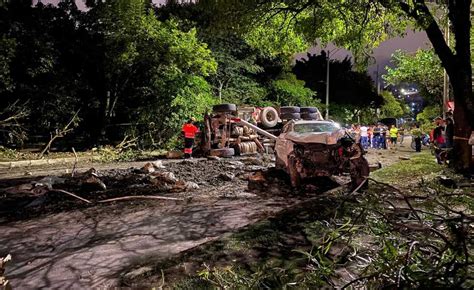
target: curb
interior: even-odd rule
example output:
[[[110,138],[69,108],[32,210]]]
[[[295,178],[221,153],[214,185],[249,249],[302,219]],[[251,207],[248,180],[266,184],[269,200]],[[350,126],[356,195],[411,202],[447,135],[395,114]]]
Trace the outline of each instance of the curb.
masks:
[[[27,167],[45,165],[57,164],[74,163],[76,159],[75,157],[69,157],[67,158],[44,159],[34,160],[28,160],[14,161],[0,162],[0,169],[8,169],[20,167]],[[79,157],[76,162],[93,161],[94,157]]]

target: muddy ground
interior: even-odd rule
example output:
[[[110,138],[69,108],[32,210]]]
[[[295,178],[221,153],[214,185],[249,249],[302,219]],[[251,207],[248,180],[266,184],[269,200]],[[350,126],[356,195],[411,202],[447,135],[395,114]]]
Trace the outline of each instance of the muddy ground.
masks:
[[[137,170],[146,163],[96,165],[97,175],[107,186],[106,190],[79,189],[66,182],[52,187],[71,191],[89,200],[94,204],[88,204],[60,193],[49,193],[44,196],[34,196],[8,193],[7,188],[38,182],[46,174],[63,172],[64,168],[17,168],[9,172],[1,172],[0,234],[0,256],[11,253],[14,261],[8,266],[6,274],[16,289],[34,289],[44,287],[56,289],[102,287],[113,286],[119,283],[121,274],[144,258],[158,260],[166,258],[244,227],[315,197],[336,185],[331,183],[320,184],[310,192],[293,192],[282,175],[274,174],[263,188],[251,191],[248,187],[248,176],[273,166],[270,158],[244,158],[214,161],[203,160],[163,162],[164,168],[158,168],[155,172],[172,172],[179,180],[196,183],[200,187],[176,191],[162,188],[150,183],[148,175]],[[385,165],[398,161],[400,156],[409,156],[413,152],[402,147],[397,151],[371,151],[368,155],[369,163],[380,162]],[[98,204],[101,200],[116,196],[151,195],[179,198],[183,200],[135,200]],[[79,168],[79,172],[85,172],[88,165]],[[59,174],[65,178],[71,175]]]

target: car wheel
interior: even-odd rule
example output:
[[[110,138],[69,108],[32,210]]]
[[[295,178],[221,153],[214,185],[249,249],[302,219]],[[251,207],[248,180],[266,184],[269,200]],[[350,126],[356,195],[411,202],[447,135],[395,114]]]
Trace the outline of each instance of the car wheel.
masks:
[[[296,167],[296,161],[294,156],[289,156],[288,159],[288,174],[289,174],[292,187],[296,188],[300,188],[301,186],[301,177]]]
[[[365,183],[361,188],[362,189],[368,189],[368,182],[366,181],[370,173],[370,168],[368,162],[363,156],[359,158],[351,161],[352,163],[350,175],[351,175],[351,180],[352,190],[354,190],[362,184],[362,182],[366,182]]]

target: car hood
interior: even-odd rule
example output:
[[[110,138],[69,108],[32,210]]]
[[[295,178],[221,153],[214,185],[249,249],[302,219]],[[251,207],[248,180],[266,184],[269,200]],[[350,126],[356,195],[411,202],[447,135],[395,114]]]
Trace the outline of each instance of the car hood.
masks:
[[[336,144],[341,137],[345,134],[341,131],[336,131],[331,133],[329,132],[307,133],[301,133],[291,132],[286,134],[285,138],[295,143],[302,144],[306,144],[315,143],[331,145]]]

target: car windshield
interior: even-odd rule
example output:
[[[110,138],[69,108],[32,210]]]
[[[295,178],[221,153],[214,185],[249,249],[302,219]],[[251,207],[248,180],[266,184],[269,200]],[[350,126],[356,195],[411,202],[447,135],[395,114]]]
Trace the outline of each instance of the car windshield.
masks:
[[[338,130],[340,128],[334,123],[306,123],[304,124],[295,124],[294,127],[294,132],[299,133],[309,133],[328,132],[333,132]]]

